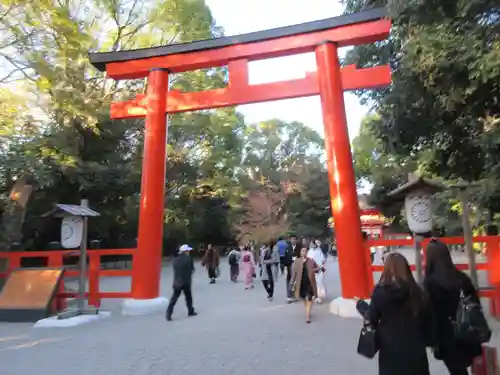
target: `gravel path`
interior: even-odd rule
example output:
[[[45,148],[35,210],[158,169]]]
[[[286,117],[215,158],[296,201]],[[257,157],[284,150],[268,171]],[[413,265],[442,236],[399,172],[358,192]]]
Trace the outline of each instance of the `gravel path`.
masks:
[[[222,275],[217,284],[209,285],[202,269],[198,265],[193,290],[195,306],[200,316],[188,318],[182,296],[175,310],[173,322],[166,322],[163,315],[139,317],[123,317],[118,314],[119,301],[107,301],[103,307],[111,310],[114,315],[106,320],[78,327],[61,329],[32,329],[30,324],[0,324],[0,375],[38,374],[65,375],[230,375],[278,374],[295,375],[373,375],[377,374],[377,363],[358,356],[355,350],[361,321],[337,318],[328,312],[328,304],[314,307],[312,325],[305,324],[302,304],[286,305],[284,278],[278,281],[275,301],[268,302],[260,282],[253,290],[245,291],[241,283],[235,285],[229,281],[228,270],[223,263]],[[330,296],[338,295],[339,284],[336,260],[329,260],[327,276]],[[103,290],[127,290],[131,281],[126,279],[110,278],[101,281]],[[168,295],[170,291],[171,271],[165,267],[162,280],[162,293]],[[432,361],[432,374],[447,374],[442,365]]]

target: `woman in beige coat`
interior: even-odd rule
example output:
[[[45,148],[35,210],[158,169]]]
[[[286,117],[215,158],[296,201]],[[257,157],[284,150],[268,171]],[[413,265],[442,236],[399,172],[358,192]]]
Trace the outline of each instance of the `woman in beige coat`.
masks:
[[[307,257],[308,249],[306,248],[301,248],[300,257],[294,261],[291,283],[291,287],[295,294],[295,297],[304,300],[306,312],[306,322],[311,323],[311,313],[313,301],[318,295],[315,274],[315,272],[319,269],[314,260]]]

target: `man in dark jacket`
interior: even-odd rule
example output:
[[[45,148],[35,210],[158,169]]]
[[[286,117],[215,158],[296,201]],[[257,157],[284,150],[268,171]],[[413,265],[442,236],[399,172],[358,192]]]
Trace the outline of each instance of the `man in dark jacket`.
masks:
[[[193,249],[188,245],[182,245],[179,250],[179,254],[174,261],[173,264],[174,277],[173,282],[173,293],[166,312],[166,317],[167,321],[171,321],[174,307],[182,291],[184,294],[188,311],[188,316],[196,316],[197,314],[193,308],[191,288],[192,276],[194,269],[194,264],[189,252]]]
[[[301,247],[298,243],[297,236],[291,234],[289,244],[283,257],[280,257],[280,263],[285,267],[287,271],[286,280],[287,294],[288,302],[290,303],[294,301],[292,289],[290,283],[292,271],[292,264],[296,258],[300,257],[300,253]]]

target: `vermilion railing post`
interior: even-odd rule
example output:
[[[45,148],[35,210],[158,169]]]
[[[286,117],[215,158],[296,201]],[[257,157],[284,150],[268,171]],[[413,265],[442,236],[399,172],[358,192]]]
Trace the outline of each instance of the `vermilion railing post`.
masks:
[[[490,236],[487,242],[487,259],[488,265],[487,267],[488,279],[490,286],[494,288],[494,296],[490,300],[490,314],[497,319],[500,318],[500,238],[497,236]]]
[[[88,304],[96,307],[100,307],[101,302],[99,294],[99,282],[100,260],[100,254],[93,252],[95,251],[89,251],[89,266],[88,283],[89,287],[88,296]]]
[[[9,261],[8,270],[9,274],[14,270],[20,268],[21,268],[21,255],[19,254],[12,254],[12,252],[9,256]]]
[[[57,268],[64,266],[63,256],[63,252],[59,251],[57,252],[47,252],[47,266]],[[56,295],[55,299],[54,297],[52,308],[53,312],[59,312],[64,311],[67,307],[67,303],[66,298]],[[60,282],[58,289],[58,293],[65,293],[65,287],[64,278]]]

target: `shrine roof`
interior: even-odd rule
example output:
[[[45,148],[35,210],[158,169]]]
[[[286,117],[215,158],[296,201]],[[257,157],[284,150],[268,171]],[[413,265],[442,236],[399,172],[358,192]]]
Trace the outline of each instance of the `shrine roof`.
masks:
[[[89,53],[90,62],[96,68],[101,71],[105,71],[106,64],[110,63],[144,59],[163,56],[215,49],[235,45],[259,42],[273,39],[323,31],[335,28],[378,20],[386,18],[388,14],[386,8],[375,8],[352,14],[339,16],[305,23],[255,32],[237,35],[203,40],[186,43],[176,43],[164,46],[111,52],[97,52]]]

